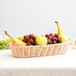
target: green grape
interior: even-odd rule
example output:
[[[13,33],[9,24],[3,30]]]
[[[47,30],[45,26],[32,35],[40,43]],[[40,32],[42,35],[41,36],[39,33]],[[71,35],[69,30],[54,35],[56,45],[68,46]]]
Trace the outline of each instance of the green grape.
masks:
[[[3,40],[1,40],[0,43],[1,46],[3,44]]]
[[[13,41],[9,39],[5,40],[7,41],[7,45],[8,44]]]
[[[2,45],[1,47],[0,45],[0,49],[3,49]]]

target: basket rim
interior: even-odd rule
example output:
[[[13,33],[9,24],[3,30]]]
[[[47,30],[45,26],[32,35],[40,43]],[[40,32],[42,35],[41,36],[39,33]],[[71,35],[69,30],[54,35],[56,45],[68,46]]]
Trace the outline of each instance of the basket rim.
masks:
[[[33,46],[35,45],[31,46],[22,46],[12,45],[13,42],[10,42],[9,45],[16,47],[41,47],[48,46],[59,45],[70,43],[70,40],[69,42],[59,43],[54,44],[42,45],[37,45]]]

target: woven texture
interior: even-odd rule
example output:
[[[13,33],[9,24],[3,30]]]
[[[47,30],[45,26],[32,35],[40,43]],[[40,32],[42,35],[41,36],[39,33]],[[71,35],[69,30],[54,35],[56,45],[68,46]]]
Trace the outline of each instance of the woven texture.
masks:
[[[10,42],[10,46],[13,56],[16,57],[22,58],[27,57],[25,58],[30,57],[28,58],[33,57],[47,56],[57,55],[66,53],[67,50],[69,46],[69,42],[64,43],[54,44],[53,44],[42,46],[18,46],[12,45]]]

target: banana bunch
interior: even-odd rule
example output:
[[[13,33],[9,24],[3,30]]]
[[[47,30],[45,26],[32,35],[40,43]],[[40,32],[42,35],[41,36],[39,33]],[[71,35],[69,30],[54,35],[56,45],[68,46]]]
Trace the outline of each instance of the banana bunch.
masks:
[[[26,46],[26,43],[14,37],[10,36],[7,32],[6,30],[5,33],[12,41],[13,41],[15,45],[22,46]]]
[[[64,32],[60,27],[57,21],[54,22],[57,24],[58,30],[58,34],[62,40],[62,42],[68,42],[69,41],[68,37],[64,34]]]

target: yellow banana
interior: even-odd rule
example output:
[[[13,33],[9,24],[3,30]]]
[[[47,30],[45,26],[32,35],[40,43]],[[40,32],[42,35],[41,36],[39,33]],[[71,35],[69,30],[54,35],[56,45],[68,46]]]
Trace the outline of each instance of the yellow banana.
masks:
[[[5,31],[5,34],[16,44],[14,45],[22,46],[26,46],[26,43],[18,39],[11,36]]]
[[[57,24],[58,30],[58,34],[61,38],[63,43],[64,42],[68,42],[69,41],[68,37],[64,34],[64,32],[60,27],[57,21],[54,22]]]

